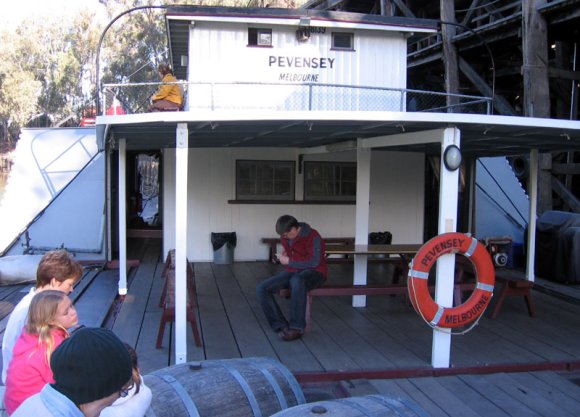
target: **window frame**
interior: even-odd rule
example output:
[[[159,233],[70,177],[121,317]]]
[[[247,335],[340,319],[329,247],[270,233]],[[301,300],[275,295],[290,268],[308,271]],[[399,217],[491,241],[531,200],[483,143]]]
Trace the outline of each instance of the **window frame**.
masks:
[[[273,34],[271,28],[264,28],[248,27],[248,33],[247,46],[252,47],[271,48],[273,43]],[[269,43],[261,43],[261,34],[269,34]]]
[[[357,163],[348,161],[304,161],[303,170],[303,200],[306,201],[352,202],[356,202],[356,192],[357,180],[356,175]],[[315,165],[319,167],[331,167],[333,175],[333,178],[320,178],[321,183],[325,181],[330,182],[330,185],[326,188],[337,190],[333,188],[338,184],[341,191],[345,189],[344,185],[349,180],[336,179],[336,168],[354,168],[354,193],[353,195],[340,193],[333,195],[313,195],[310,193],[309,182],[315,181],[313,179],[309,179],[309,169]]]
[[[258,201],[262,200],[286,202],[295,201],[296,183],[296,162],[293,160],[266,160],[244,159],[237,159],[235,169],[235,195],[236,201]],[[253,194],[242,194],[240,181],[255,181],[251,186],[257,191],[260,182],[267,181],[267,178],[258,178],[260,168],[264,168],[267,165],[271,165],[273,175],[271,179],[272,183],[272,194],[258,194],[257,192]],[[242,179],[240,175],[240,170],[244,164],[249,165],[254,164],[254,166],[247,168],[256,170],[254,178]],[[284,180],[289,182],[289,189],[288,194],[274,194],[276,187],[276,182],[281,184]],[[289,169],[289,178],[276,178],[274,174],[276,173],[276,168]]]
[[[350,32],[332,32],[331,35],[331,50],[352,51],[354,51],[354,33]],[[347,36],[350,40],[350,45],[349,47],[339,46],[336,45],[336,37],[338,36]]]

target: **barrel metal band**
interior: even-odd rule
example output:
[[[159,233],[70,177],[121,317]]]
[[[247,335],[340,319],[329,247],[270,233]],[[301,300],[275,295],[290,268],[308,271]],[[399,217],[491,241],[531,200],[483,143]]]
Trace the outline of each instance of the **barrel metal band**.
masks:
[[[434,326],[436,326],[442,316],[444,311],[444,307],[440,306],[438,306],[438,308],[437,312],[434,317],[431,321],[430,324]]]
[[[278,400],[281,410],[288,408],[288,405],[285,396],[280,387],[278,383],[270,372],[266,368],[259,366],[261,367],[256,367],[262,374],[266,379],[274,391]]]
[[[154,375],[165,381],[179,396],[190,417],[200,417],[200,415],[195,404],[187,391],[181,384],[177,379],[170,375],[163,373],[153,372],[152,375]]]
[[[467,257],[471,257],[477,247],[478,242],[477,239],[473,238],[472,239],[470,245],[466,252],[463,254]]]
[[[245,379],[238,370],[231,366],[227,363],[219,362],[215,363],[220,365],[230,372],[230,373],[238,382],[240,386],[244,392],[251,406],[254,417],[263,417],[258,403],[251,388]]]
[[[292,373],[286,367],[281,365],[279,362],[274,360],[270,358],[263,358],[276,367],[282,374],[286,379],[294,395],[298,405],[307,403],[303,392],[300,386]]]
[[[494,285],[483,283],[478,282],[476,285],[476,288],[479,289],[490,292],[493,292],[494,288]]]

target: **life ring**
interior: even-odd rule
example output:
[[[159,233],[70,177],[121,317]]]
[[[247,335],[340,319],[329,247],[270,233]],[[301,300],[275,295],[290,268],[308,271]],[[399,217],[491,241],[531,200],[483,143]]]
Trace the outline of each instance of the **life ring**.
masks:
[[[495,270],[490,255],[484,246],[473,237],[460,233],[444,233],[431,239],[422,246],[411,262],[408,275],[408,289],[410,298],[414,308],[432,327],[453,328],[472,323],[484,312],[492,297],[495,281]],[[444,307],[437,304],[431,296],[428,286],[428,278],[430,269],[439,257],[451,253],[458,253],[470,259],[475,269],[476,287],[466,302],[458,306],[452,307]]]

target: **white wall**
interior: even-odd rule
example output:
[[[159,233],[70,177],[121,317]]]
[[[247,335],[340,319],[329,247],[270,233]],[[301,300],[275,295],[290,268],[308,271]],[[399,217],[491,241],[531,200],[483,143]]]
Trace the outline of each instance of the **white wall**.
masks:
[[[303,110],[309,100],[309,89],[303,83],[374,87],[406,88],[406,34],[394,31],[380,31],[321,28],[325,33],[312,33],[308,42],[297,42],[296,37],[296,26],[268,25],[216,22],[197,22],[190,30],[190,44],[188,78],[189,82],[220,83],[252,83],[232,85],[190,85],[188,91],[188,108],[225,108],[244,109],[272,107],[282,109]],[[398,93],[370,90],[339,89],[326,87],[314,89],[314,107],[323,110],[390,110],[401,111]],[[272,47],[248,47],[248,31],[249,27],[272,28]],[[354,50],[331,50],[331,36],[334,31],[354,33]],[[325,62],[315,68],[294,65],[296,59],[314,59]],[[308,76],[312,78],[295,80],[293,76]],[[271,85],[271,83],[288,83],[292,85]],[[369,102],[373,102],[373,108],[367,108]]]
[[[235,260],[266,260],[269,249],[259,241],[261,237],[276,237],[274,226],[277,218],[283,214],[291,214],[299,220],[309,223],[323,235],[328,237],[355,236],[355,205],[263,204],[229,204],[228,200],[235,200],[235,159],[298,160],[298,149],[246,148],[222,149],[207,149],[191,149],[189,155],[188,207],[188,258],[193,261],[210,261],[214,258],[210,240],[210,232],[236,232],[238,241],[235,251]],[[394,243],[421,243],[423,234],[424,180],[424,157],[420,154],[395,152],[373,151],[371,161],[372,166],[370,231],[392,231]],[[175,176],[175,149],[165,149],[164,154],[163,202],[164,252],[174,246]],[[306,160],[356,161],[355,152],[341,152],[332,154],[305,156]],[[297,190],[297,200],[301,200],[302,175],[296,177]]]

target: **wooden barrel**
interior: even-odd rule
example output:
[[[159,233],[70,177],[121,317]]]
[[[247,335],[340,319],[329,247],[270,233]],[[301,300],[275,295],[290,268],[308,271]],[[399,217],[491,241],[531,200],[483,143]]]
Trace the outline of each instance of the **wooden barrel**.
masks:
[[[428,414],[416,404],[410,401],[399,398],[379,395],[368,395],[370,396],[344,398],[340,399],[315,402],[296,406],[279,412],[270,417],[297,417],[318,416],[327,417],[331,416],[336,417],[389,417],[393,416],[410,417],[428,417]]]
[[[259,358],[212,360],[180,364],[158,370],[144,376],[147,386],[151,389],[153,397],[147,417],[179,417],[193,416],[206,417],[210,416],[229,417],[267,417],[283,409],[306,403],[301,388],[291,372],[279,362],[272,358]]]

